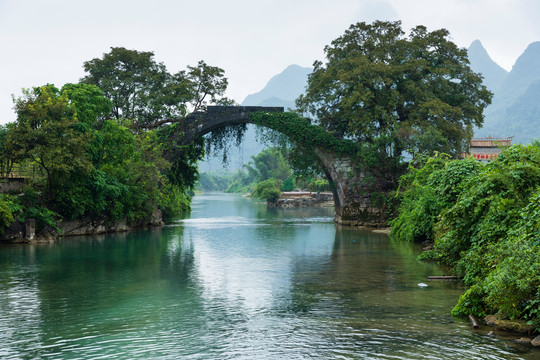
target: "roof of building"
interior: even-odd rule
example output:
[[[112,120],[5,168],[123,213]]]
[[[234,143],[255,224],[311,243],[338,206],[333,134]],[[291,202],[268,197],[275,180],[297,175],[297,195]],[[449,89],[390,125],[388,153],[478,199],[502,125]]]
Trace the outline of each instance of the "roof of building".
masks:
[[[499,146],[507,147],[511,146],[513,137],[500,138],[496,138],[489,136],[490,137],[479,138],[475,138],[471,139],[471,148],[476,147],[501,147]]]

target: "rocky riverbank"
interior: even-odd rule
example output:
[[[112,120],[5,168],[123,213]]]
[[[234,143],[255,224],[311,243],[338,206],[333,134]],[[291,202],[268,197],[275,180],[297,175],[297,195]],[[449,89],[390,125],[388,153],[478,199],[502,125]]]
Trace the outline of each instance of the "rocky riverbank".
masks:
[[[149,221],[145,223],[134,224],[123,221],[112,222],[107,219],[95,219],[87,218],[72,220],[62,221],[57,224],[58,229],[48,226],[36,232],[34,227],[27,224],[16,221],[10,227],[6,229],[3,235],[0,239],[0,242],[9,243],[23,243],[46,242],[53,242],[64,236],[89,235],[130,231],[136,228],[150,226],[159,226],[163,225],[161,210],[158,209],[153,212]]]
[[[269,207],[291,208],[294,207],[310,207],[314,206],[325,207],[330,207],[334,206],[333,194],[328,192],[323,193],[303,192],[284,192],[278,200],[274,201],[267,201]]]
[[[536,347],[540,347],[540,335],[533,334],[535,327],[532,325],[527,324],[527,322],[523,320],[512,320],[500,318],[499,315],[489,315],[484,318],[485,324],[495,329],[496,331],[514,335],[514,341],[519,344],[526,345],[530,345]]]

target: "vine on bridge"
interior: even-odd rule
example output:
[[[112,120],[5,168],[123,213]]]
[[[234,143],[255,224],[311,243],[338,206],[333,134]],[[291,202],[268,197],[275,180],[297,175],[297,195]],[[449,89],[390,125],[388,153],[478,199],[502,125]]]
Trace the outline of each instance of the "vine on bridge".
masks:
[[[205,148],[207,155],[216,155],[221,153],[222,157],[222,162],[227,165],[228,159],[227,155],[232,141],[236,147],[240,146],[245,132],[247,128],[247,124],[234,124],[236,125],[231,125],[212,131],[206,138],[206,146]]]
[[[314,148],[328,149],[335,153],[343,155],[356,155],[359,150],[355,142],[345,139],[338,139],[321,127],[311,123],[309,119],[302,117],[295,113],[290,112],[282,113],[257,112],[249,115],[254,124],[269,128],[287,136],[291,142],[310,150]]]

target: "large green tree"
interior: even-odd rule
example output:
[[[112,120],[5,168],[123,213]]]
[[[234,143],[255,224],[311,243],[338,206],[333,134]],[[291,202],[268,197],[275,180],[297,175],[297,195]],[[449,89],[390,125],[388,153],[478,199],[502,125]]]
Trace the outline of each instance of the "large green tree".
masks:
[[[470,69],[466,50],[458,48],[449,38],[448,30],[443,29],[430,32],[423,26],[414,27],[407,36],[402,29],[400,22],[385,22],[377,21],[372,24],[360,23],[353,24],[344,34],[325,47],[326,61],[315,61],[313,74],[309,75],[307,90],[297,101],[297,107],[303,113],[315,118],[318,123],[339,138],[353,138],[376,153],[375,158],[380,162],[390,159],[397,159],[406,151],[413,153],[429,153],[441,151],[457,156],[465,150],[472,135],[472,126],[481,126],[483,122],[483,110],[490,103],[492,95],[482,84],[482,77]],[[396,162],[390,162],[386,166],[395,166]]]
[[[102,58],[96,58],[84,63],[84,68],[88,75],[81,80],[86,83],[97,85],[112,103],[111,117],[139,132],[158,127],[162,143],[166,144],[163,148],[164,156],[171,161],[171,168],[166,172],[171,183],[185,189],[193,188],[198,178],[197,163],[204,155],[204,142],[201,138],[189,145],[177,145],[177,127],[189,113],[204,110],[209,103],[220,104],[231,104],[232,102],[224,96],[228,83],[221,68],[208,65],[203,61],[199,61],[196,66],[192,66],[173,74],[169,73],[164,64],[155,61],[153,52],[143,52],[113,47],[109,53],[104,54]]]
[[[14,123],[9,123],[5,125],[0,125],[0,177],[8,177],[12,171],[15,164],[24,158],[24,151],[14,151],[18,146],[15,141],[12,135],[13,129],[15,125]]]
[[[266,148],[258,154],[252,157],[252,161],[245,166],[249,173],[253,174],[256,181],[259,182],[270,179],[274,179],[281,182],[292,175],[292,170],[280,151],[275,148]]]
[[[15,101],[15,107],[17,114],[16,124],[12,126],[9,136],[10,138],[12,156],[22,159],[27,159],[38,165],[44,177],[46,184],[47,199],[52,199],[59,190],[59,185],[64,178],[75,172],[82,175],[87,174],[93,166],[86,152],[91,136],[85,127],[81,127],[74,107],[66,93],[61,92],[52,85],[48,85],[24,91],[24,95]]]
[[[111,116],[115,119],[130,119],[136,127],[149,128],[180,121],[190,112],[204,109],[208,102],[217,103],[228,100],[223,97],[228,83],[224,75],[224,70],[218,67],[211,66],[200,60],[196,66],[188,66],[187,70],[182,70],[172,74],[168,72],[164,64],[155,60],[153,52],[144,52],[117,47],[112,47],[109,53],[104,54],[102,58],[95,58],[84,63],[84,70],[89,74],[81,80],[89,84],[97,85],[112,102]]]
[[[183,98],[189,96],[189,92],[184,82],[184,77],[179,74],[175,76],[169,74],[164,64],[156,62],[153,58],[154,54],[150,52],[141,52],[114,46],[109,53],[104,54],[102,58],[95,58],[84,63],[84,70],[89,74],[81,80],[86,83],[98,86],[111,101],[113,105],[111,112],[112,117],[118,119],[122,118],[135,119],[140,122],[147,122],[156,117],[174,116],[185,113]]]

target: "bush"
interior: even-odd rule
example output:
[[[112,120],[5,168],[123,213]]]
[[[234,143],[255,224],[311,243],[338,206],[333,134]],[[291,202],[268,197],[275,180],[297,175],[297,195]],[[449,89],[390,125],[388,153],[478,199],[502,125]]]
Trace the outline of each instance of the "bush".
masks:
[[[253,196],[263,200],[270,201],[275,201],[282,195],[276,183],[276,180],[272,179],[267,180],[263,181],[256,184],[255,189]]]
[[[281,185],[280,190],[283,191],[293,191],[294,189],[294,176],[290,175],[287,179],[285,179]]]
[[[174,220],[178,218],[181,214],[190,211],[190,203],[191,199],[189,195],[185,193],[182,189],[177,186],[169,184],[161,189],[160,200],[158,206],[162,211],[162,218],[165,223],[169,223]]]
[[[503,151],[496,160],[486,165],[482,165],[471,160],[449,161],[428,160],[424,166],[413,170],[404,178],[407,184],[399,216],[393,223],[392,234],[401,239],[411,241],[422,237],[434,240],[433,250],[421,255],[422,259],[434,260],[453,266],[456,272],[470,288],[463,294],[452,312],[455,316],[472,314],[483,316],[489,313],[498,313],[513,319],[526,319],[540,331],[540,148],[534,145],[524,146],[518,145]]]
[[[435,241],[435,225],[441,212],[450,207],[455,203],[464,183],[482,168],[482,164],[471,158],[460,160],[452,160],[445,154],[426,159],[418,168],[410,166],[408,174],[401,178],[401,186],[406,187],[398,211],[399,215],[391,222],[392,229],[391,236],[406,241]]]
[[[331,188],[329,183],[328,180],[324,179],[316,179],[314,180],[308,184],[308,189],[313,192],[318,192],[331,191]]]
[[[4,233],[5,228],[9,227],[14,221],[14,218],[10,208],[6,202],[2,199],[0,199],[0,234]]]

